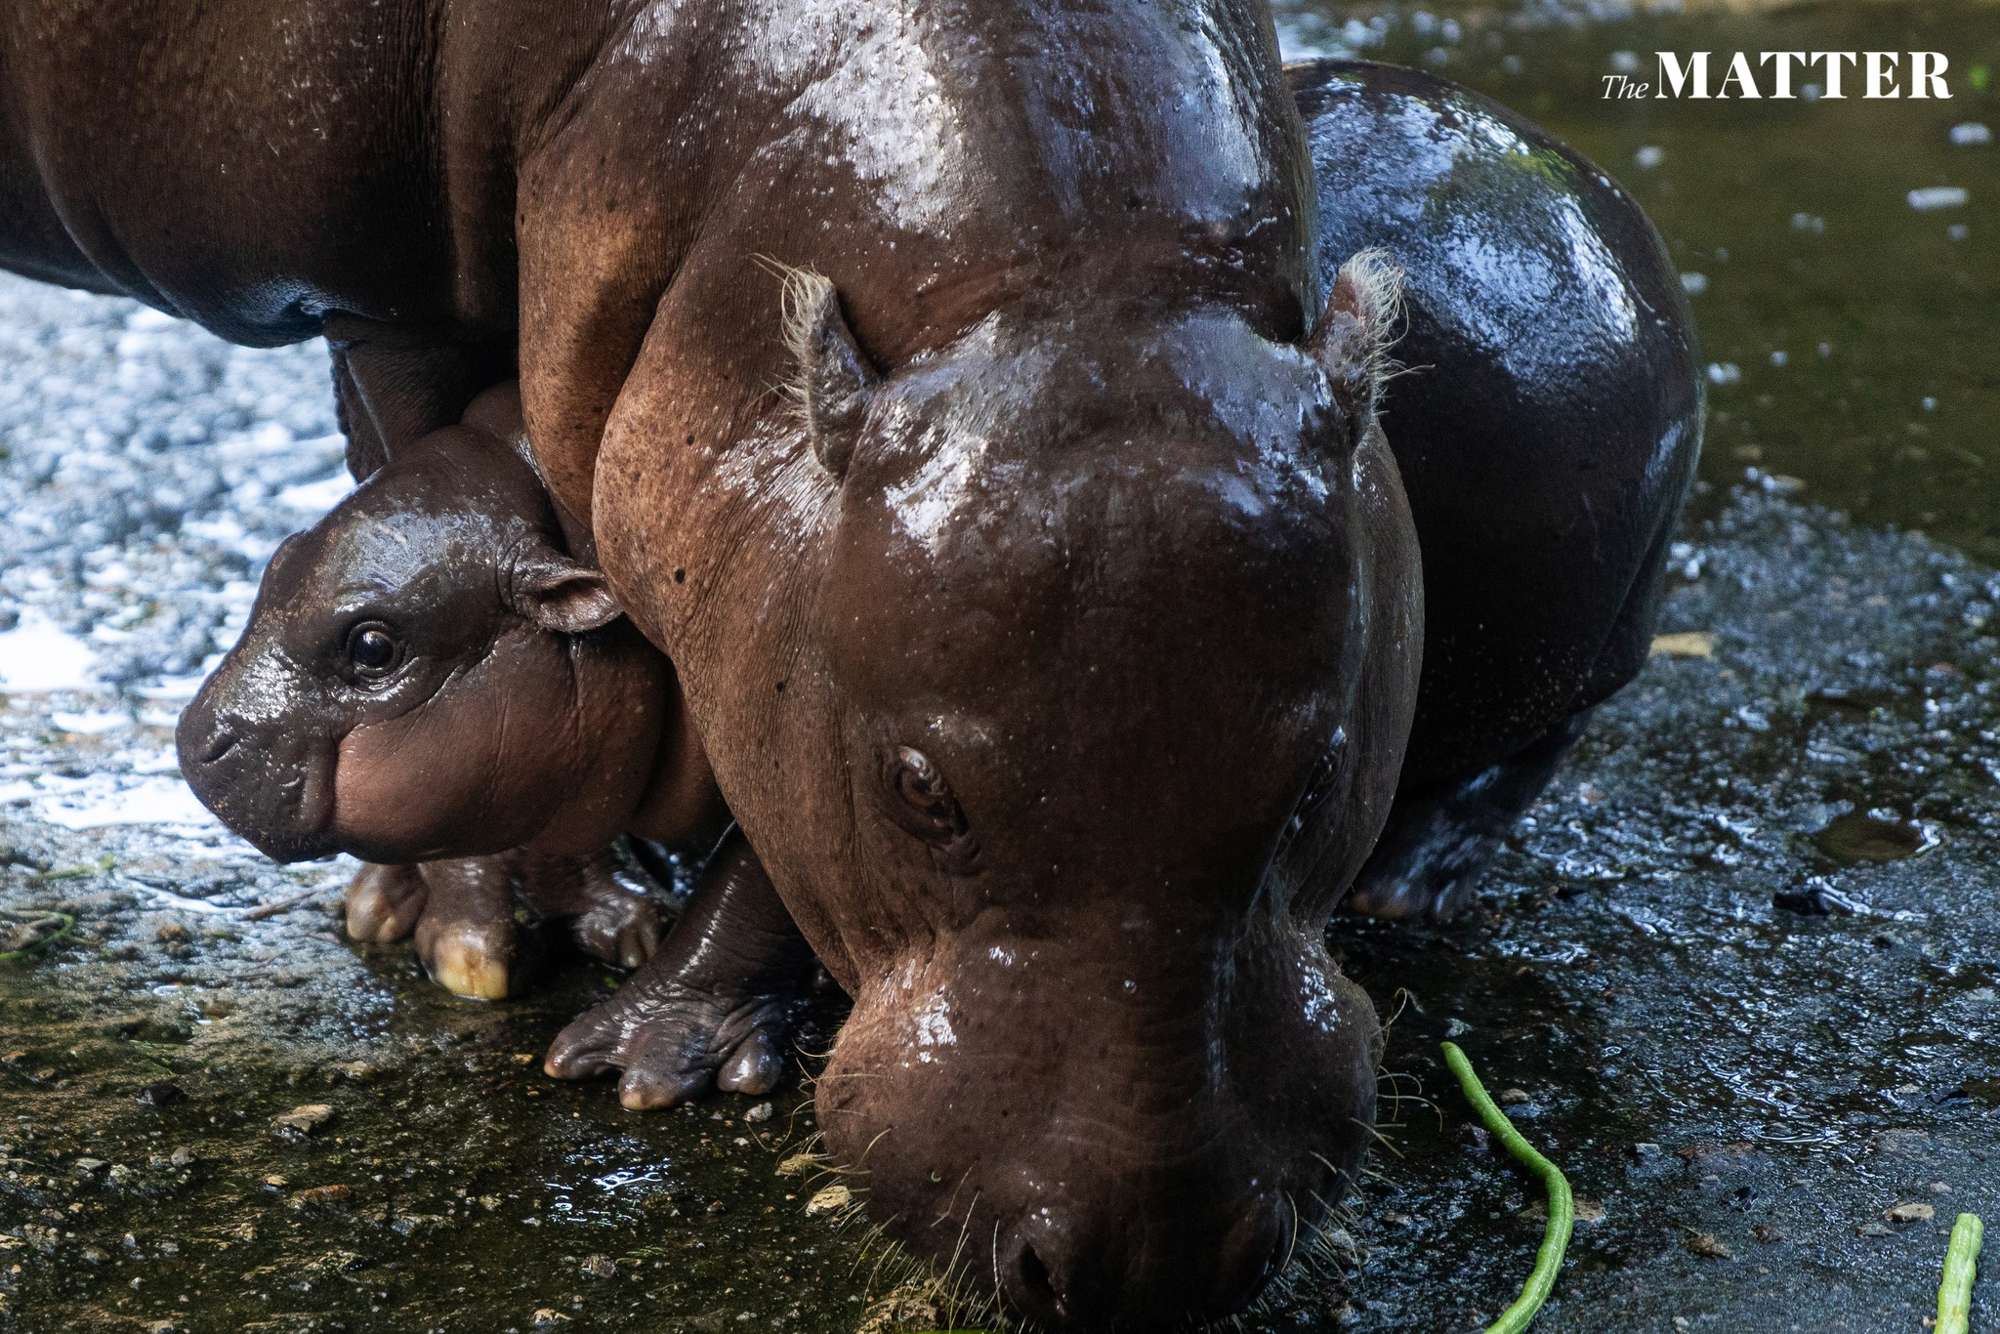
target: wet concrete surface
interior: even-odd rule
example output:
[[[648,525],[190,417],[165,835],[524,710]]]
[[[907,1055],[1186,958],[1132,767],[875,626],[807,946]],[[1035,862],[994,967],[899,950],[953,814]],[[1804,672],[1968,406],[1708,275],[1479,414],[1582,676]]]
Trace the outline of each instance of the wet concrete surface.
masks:
[[[2000,701],[1995,692],[2000,576],[1979,560],[1998,488],[1974,464],[1948,476],[1896,448],[1993,458],[1990,360],[1956,337],[1905,353],[1926,303],[1955,331],[1992,327],[1940,301],[1993,280],[1929,217],[1855,216],[1874,238],[1804,255],[1808,268],[1900,252],[1924,267],[1879,320],[1783,295],[1793,210],[1776,185],[1761,205],[1699,207],[1701,127],[1625,124],[1568,103],[1576,123],[1536,111],[1608,162],[1664,138],[1674,157],[1620,174],[1664,223],[1685,269],[1720,271],[1697,301],[1712,355],[1742,369],[1714,385],[1719,428],[1671,581],[1662,648],[1640,681],[1606,707],[1465,920],[1439,929],[1343,922],[1333,942],[1393,1025],[1386,1148],[1315,1268],[1247,1330],[1469,1330],[1503,1306],[1526,1273],[1541,1229],[1532,1188],[1475,1133],[1434,1052],[1441,1037],[1460,1041],[1527,1134],[1567,1168],[1584,1205],[1570,1261],[1538,1329],[1917,1330],[1931,1305],[1951,1216],[1963,1208],[2000,1218]],[[261,560],[341,490],[322,352],[236,350],[132,306],[0,280],[0,903],[0,1078],[0,1330],[926,1329],[943,1314],[875,1308],[888,1286],[861,1229],[807,1209],[821,1182],[778,1172],[811,1130],[797,1084],[767,1104],[727,1097],[660,1117],[621,1113],[608,1085],[562,1086],[537,1069],[548,1037],[615,979],[555,954],[535,995],[499,1006],[456,1001],[427,983],[406,950],[349,947],[332,912],[349,866],[274,867],[207,820],[172,770],[170,725],[202,666],[240,626]],[[1788,380],[1766,344],[1812,347],[1835,336],[1864,355]],[[1585,30],[1578,70],[1641,38],[1615,26]],[[1885,249],[1891,223],[1938,230],[1937,252]],[[1491,81],[1557,81],[1478,57]],[[1732,245],[1775,248],[1754,267],[1713,258]],[[1930,513],[1936,540],[1889,528]],[[1919,498],[1876,494],[1901,477]],[[1504,50],[1553,51],[1532,34]]]

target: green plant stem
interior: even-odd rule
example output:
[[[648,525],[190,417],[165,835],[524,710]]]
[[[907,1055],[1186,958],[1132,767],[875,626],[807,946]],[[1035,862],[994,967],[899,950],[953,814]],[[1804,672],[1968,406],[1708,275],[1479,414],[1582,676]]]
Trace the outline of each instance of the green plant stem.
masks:
[[[1968,1334],[1972,1289],[1976,1273],[1976,1262],[1983,1243],[1983,1222],[1979,1216],[1962,1212],[1957,1217],[1949,1239],[1938,1298],[1935,1334]]]
[[[49,922],[58,923],[57,929],[53,933],[36,939],[16,950],[0,952],[0,962],[11,962],[45,950],[64,939],[75,930],[76,920],[73,915],[53,910],[35,911],[0,910],[0,916],[30,925],[39,925]]]
[[[1488,1334],[1513,1334],[1526,1329],[1551,1292],[1573,1230],[1574,1208],[1572,1192],[1563,1172],[1528,1143],[1489,1096],[1463,1051],[1449,1040],[1441,1044],[1445,1061],[1483,1125],[1511,1154],[1543,1182],[1547,1195],[1548,1222],[1535,1264],[1520,1295],[1489,1328]]]

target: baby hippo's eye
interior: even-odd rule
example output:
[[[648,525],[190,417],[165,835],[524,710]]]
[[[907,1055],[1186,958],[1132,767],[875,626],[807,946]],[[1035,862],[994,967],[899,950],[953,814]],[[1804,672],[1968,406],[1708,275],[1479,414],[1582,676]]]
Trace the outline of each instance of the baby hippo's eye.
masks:
[[[977,845],[970,832],[968,821],[945,779],[927,756],[911,747],[897,747],[889,759],[886,772],[890,814],[900,826],[931,845],[934,859],[942,869],[957,872],[969,870],[977,857]]]
[[[349,632],[346,644],[346,658],[358,674],[366,678],[377,679],[387,676],[400,666],[404,656],[403,644],[389,627],[378,622],[367,622],[356,626]]]

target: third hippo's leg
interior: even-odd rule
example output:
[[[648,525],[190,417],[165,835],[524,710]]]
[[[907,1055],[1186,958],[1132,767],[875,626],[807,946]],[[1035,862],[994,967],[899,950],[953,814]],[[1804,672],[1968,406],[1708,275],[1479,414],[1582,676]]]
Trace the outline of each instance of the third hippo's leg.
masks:
[[[1421,916],[1436,921],[1448,919],[1464,906],[1500,843],[1550,780],[1559,764],[1588,726],[1589,709],[1568,719],[1523,750],[1483,768],[1398,793],[1383,833],[1343,906],[1347,912],[1393,920]]]
[[[783,1050],[804,1008],[814,957],[740,831],[732,830],[705,868],[686,911],[660,950],[609,1000],[591,1009],[561,1032],[551,1046],[544,1068],[556,1077],[578,1080],[621,1069],[620,1101],[634,1110],[671,1107],[715,1087],[734,1092],[763,1093],[775,1087],[783,1071]]]

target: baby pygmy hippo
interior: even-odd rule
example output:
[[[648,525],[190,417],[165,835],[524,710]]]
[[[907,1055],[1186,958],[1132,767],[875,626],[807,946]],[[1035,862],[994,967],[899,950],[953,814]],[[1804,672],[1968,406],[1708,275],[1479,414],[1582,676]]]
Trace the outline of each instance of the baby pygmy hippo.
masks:
[[[349,852],[372,861],[347,892],[348,933],[365,941],[414,936],[430,975],[459,995],[506,996],[519,973],[514,898],[543,915],[572,917],[579,944],[606,960],[636,967],[661,939],[659,917],[610,848],[621,833],[683,845],[717,837],[727,819],[668,662],[625,619],[602,574],[567,555],[557,517],[526,450],[512,386],[482,395],[459,426],[432,433],[379,469],[311,529],[287,539],[269,565],[244,634],[183,715],[177,736],[182,769],[198,797],[227,825],[280,862]]]

